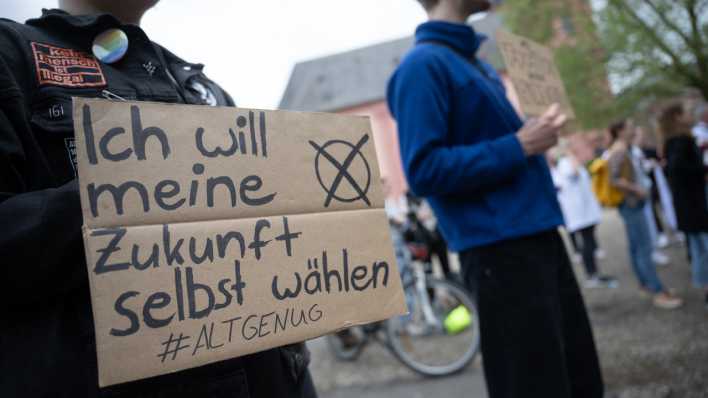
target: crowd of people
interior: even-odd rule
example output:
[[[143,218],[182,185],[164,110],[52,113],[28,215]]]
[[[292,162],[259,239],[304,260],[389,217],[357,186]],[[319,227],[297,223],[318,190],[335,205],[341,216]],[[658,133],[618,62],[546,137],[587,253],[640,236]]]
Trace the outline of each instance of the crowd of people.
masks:
[[[507,98],[503,84],[494,70],[476,57],[483,37],[464,23],[469,15],[484,8],[487,1],[420,0],[431,20],[416,29],[416,45],[403,60],[388,84],[388,105],[397,122],[403,168],[411,191],[428,199],[450,249],[459,253],[463,282],[476,296],[480,321],[484,371],[490,397],[603,397],[604,386],[590,323],[558,228],[564,225],[585,268],[586,288],[615,288],[619,281],[601,272],[597,259],[605,257],[594,234],[602,218],[601,205],[616,208],[625,226],[631,268],[637,279],[640,291],[659,309],[677,309],[684,301],[660,280],[655,266],[668,264],[669,258],[660,250],[668,244],[669,228],[686,235],[696,287],[706,289],[705,272],[708,262],[705,256],[706,216],[706,169],[698,146],[706,148],[706,122],[703,106],[692,138],[690,121],[681,105],[668,106],[657,118],[663,143],[660,151],[644,150],[638,145],[646,136],[631,120],[618,121],[607,129],[607,144],[596,152],[596,161],[586,164],[571,145],[554,150],[566,118],[555,104],[539,117],[521,120]],[[659,202],[664,207],[663,218],[659,215]]]
[[[662,142],[657,152],[643,151],[636,143],[638,128],[631,120],[618,121],[608,128],[609,143],[591,164],[572,143],[554,149],[567,118],[554,104],[541,116],[523,120],[507,98],[504,85],[494,69],[476,56],[484,38],[465,23],[470,15],[489,9],[489,0],[419,0],[430,20],[417,27],[414,46],[401,62],[386,88],[388,105],[397,122],[402,162],[412,194],[425,199],[436,218],[422,219],[441,264],[449,272],[447,249],[459,253],[462,283],[475,294],[479,312],[484,372],[490,397],[602,398],[604,386],[591,325],[559,226],[566,225],[576,257],[583,262],[587,288],[617,288],[618,280],[602,271],[598,260],[605,256],[595,235],[603,216],[601,205],[616,207],[625,225],[631,266],[640,288],[658,308],[675,309],[684,303],[657,275],[656,266],[668,260],[660,251],[669,235],[685,234],[695,287],[705,290],[708,307],[708,221],[706,175],[708,160],[708,107],[701,105],[694,111],[677,104],[667,106],[657,118]],[[234,107],[232,97],[202,73],[202,65],[188,63],[150,40],[139,26],[142,15],[157,1],[59,0],[60,10],[45,10],[41,16],[24,24],[0,20],[0,217],[4,221],[0,239],[1,259],[23,266],[3,270],[5,304],[13,308],[2,321],[0,373],[3,396],[161,396],[316,397],[307,366],[310,358],[303,344],[292,345],[179,372],[102,389],[97,386],[96,350],[81,234],[82,220],[75,169],[64,143],[73,136],[70,96],[109,93],[108,88],[130,93],[142,100]],[[100,63],[100,79],[88,85],[71,80],[48,81],[37,67],[38,47],[60,52],[90,68]],[[123,29],[132,46],[120,63],[104,54],[90,55],[92,37],[110,29]],[[397,204],[387,205],[393,222],[404,222]],[[42,353],[42,360],[27,359],[28,350]]]
[[[654,305],[661,308],[674,309],[682,306],[683,300],[661,282],[655,267],[668,264],[668,257],[660,250],[668,244],[670,234],[677,241],[686,243],[692,267],[693,281],[697,288],[706,289],[705,270],[708,266],[708,259],[705,255],[705,236],[708,229],[705,193],[706,186],[705,169],[699,138],[706,107],[699,104],[696,112],[697,120],[691,120],[692,113],[684,110],[682,104],[678,103],[666,107],[656,118],[661,150],[646,145],[645,131],[630,120],[623,120],[612,124],[607,131],[606,145],[587,151],[588,140],[565,140],[562,145],[549,152],[548,158],[568,232],[575,250],[580,253],[588,276],[586,287],[617,287],[615,278],[597,275],[596,258],[604,255],[598,248],[593,229],[601,222],[601,203],[608,208],[616,208],[625,225],[630,262],[642,293],[652,298]],[[587,153],[593,153],[597,158],[588,158]],[[706,308],[708,308],[708,290],[706,290]]]

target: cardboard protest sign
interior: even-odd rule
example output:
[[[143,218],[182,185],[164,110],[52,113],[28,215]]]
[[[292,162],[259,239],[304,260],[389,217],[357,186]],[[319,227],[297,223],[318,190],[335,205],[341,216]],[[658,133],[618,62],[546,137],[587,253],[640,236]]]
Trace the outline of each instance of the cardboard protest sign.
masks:
[[[100,386],[106,386],[190,368],[320,336],[345,327],[380,320],[405,313],[404,299],[385,215],[373,140],[368,118],[349,116],[74,98],[74,117],[86,255],[95,325]]]
[[[575,115],[566,93],[560,74],[554,61],[553,54],[549,48],[523,37],[517,36],[500,29],[497,34],[497,42],[506,66],[507,71],[517,95],[523,112],[530,116],[540,116],[552,103],[559,103],[561,111],[567,115],[569,119],[574,119]]]

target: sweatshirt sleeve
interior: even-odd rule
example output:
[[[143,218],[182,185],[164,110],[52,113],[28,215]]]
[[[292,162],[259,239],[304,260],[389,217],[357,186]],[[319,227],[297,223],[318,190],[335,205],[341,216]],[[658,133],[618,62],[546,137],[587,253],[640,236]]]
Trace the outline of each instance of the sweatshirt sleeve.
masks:
[[[390,109],[397,122],[403,167],[411,190],[418,195],[422,196],[476,193],[514,176],[526,167],[526,157],[514,132],[492,140],[481,141],[473,145],[449,146],[446,141],[449,131],[450,104],[452,88],[441,66],[433,56],[429,55],[416,60],[409,60],[401,66],[389,83],[387,96]],[[470,134],[475,134],[474,120],[470,120]],[[469,99],[478,102],[479,98]]]
[[[37,181],[28,175],[28,163],[42,161],[31,131],[23,97],[0,53],[0,226],[0,279],[4,281],[3,293],[6,297],[4,304],[15,308],[47,299],[63,291],[71,289],[81,282],[85,283],[86,273],[82,260],[83,254],[81,232],[82,217],[76,180],[52,189],[35,189]]]

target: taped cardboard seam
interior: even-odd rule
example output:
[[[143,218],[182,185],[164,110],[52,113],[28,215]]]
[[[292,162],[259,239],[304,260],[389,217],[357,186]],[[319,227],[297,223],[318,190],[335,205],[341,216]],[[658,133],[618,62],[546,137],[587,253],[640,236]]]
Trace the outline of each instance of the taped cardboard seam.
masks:
[[[348,214],[353,212],[384,211],[384,207],[374,207],[370,208],[346,210],[340,210],[324,212],[296,212],[284,214],[265,215],[256,217],[236,218],[220,218],[208,219],[196,221],[171,222],[156,224],[121,224],[93,227],[92,227],[85,224],[81,227],[86,230],[91,231],[120,227],[132,228],[149,227],[158,227],[165,224],[170,225],[200,224],[224,221],[243,221],[256,220],[266,218],[271,218],[313,215],[311,216],[342,214]]]

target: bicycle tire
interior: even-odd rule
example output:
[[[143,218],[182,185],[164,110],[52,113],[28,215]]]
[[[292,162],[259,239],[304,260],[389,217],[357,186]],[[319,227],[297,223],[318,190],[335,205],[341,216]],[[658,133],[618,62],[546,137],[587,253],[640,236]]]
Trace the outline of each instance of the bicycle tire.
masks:
[[[463,287],[447,280],[426,276],[426,285],[428,289],[443,288],[453,293],[460,303],[464,305],[472,316],[474,320],[471,327],[474,328],[473,333],[473,337],[467,350],[462,356],[450,364],[437,366],[435,365],[429,365],[418,361],[414,358],[403,348],[403,344],[399,335],[399,329],[393,319],[388,321],[386,327],[386,335],[389,342],[389,346],[394,355],[405,365],[414,371],[425,376],[433,377],[437,377],[449,375],[457,373],[465,369],[474,359],[479,352],[480,340],[480,335],[476,304],[474,299],[470,292]]]

